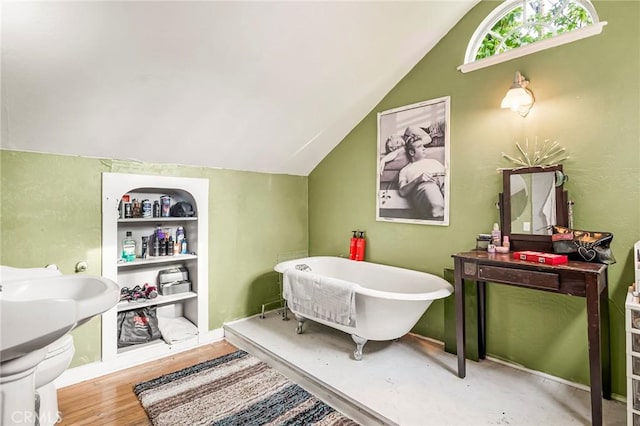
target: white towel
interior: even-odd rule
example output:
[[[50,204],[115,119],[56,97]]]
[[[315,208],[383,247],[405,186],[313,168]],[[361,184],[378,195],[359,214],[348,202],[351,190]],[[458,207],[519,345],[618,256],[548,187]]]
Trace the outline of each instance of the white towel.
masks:
[[[198,334],[198,330],[197,327],[184,317],[170,318],[158,316],[158,327],[166,344],[175,344],[192,338]]]
[[[307,316],[347,326],[355,327],[356,322],[355,285],[349,282],[316,274],[312,272],[298,270],[291,268],[284,271],[283,290],[283,296],[287,301],[292,309]]]

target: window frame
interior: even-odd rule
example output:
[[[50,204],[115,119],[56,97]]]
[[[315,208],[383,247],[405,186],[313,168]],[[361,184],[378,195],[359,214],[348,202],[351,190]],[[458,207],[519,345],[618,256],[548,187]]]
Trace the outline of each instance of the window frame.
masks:
[[[479,69],[561,45],[585,38],[600,34],[607,21],[600,21],[594,6],[587,0],[569,0],[585,8],[590,15],[594,23],[587,26],[519,47],[481,59],[475,60],[478,51],[484,39],[496,23],[508,13],[519,6],[524,6],[525,0],[506,0],[493,10],[480,24],[470,39],[465,55],[465,63],[456,68],[464,73]]]

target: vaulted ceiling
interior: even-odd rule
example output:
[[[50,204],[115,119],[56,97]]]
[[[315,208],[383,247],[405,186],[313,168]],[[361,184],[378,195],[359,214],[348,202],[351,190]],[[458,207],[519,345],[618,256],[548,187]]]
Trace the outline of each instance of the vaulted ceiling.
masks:
[[[406,2],[272,1],[64,2],[2,2],[2,148],[17,150],[302,175],[307,175],[414,65],[476,4],[476,0]]]

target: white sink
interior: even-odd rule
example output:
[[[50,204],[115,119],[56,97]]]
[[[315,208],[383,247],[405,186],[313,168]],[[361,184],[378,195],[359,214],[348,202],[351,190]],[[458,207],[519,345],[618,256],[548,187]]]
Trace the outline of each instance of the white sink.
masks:
[[[119,300],[119,286],[111,280],[101,277],[83,275],[63,276],[57,269],[37,268],[26,269],[0,266],[0,401],[0,424],[15,424],[14,413],[22,413],[21,424],[33,425],[36,413],[35,371],[47,355],[47,347],[79,325],[115,306]]]
[[[2,362],[22,356],[47,346],[79,325],[115,306],[119,300],[119,287],[115,282],[103,277],[80,275],[57,275],[55,276],[33,276],[29,278],[5,280],[6,276],[2,278],[2,290],[0,294],[0,358]]]

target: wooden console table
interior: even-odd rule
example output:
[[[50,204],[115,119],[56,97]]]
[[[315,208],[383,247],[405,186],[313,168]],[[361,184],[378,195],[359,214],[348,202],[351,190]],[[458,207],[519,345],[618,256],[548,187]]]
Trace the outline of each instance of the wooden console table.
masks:
[[[512,259],[512,254],[493,254],[481,250],[454,254],[454,278],[456,313],[456,342],[458,362],[458,376],[463,379],[466,375],[465,354],[465,332],[464,289],[463,280],[476,281],[478,288],[478,336],[479,358],[484,360],[486,353],[485,288],[487,282],[508,285],[582,297],[586,298],[592,418],[592,425],[602,425],[602,398],[611,399],[610,376],[608,296],[607,284],[607,266],[602,264],[570,261],[566,264],[554,266]]]

